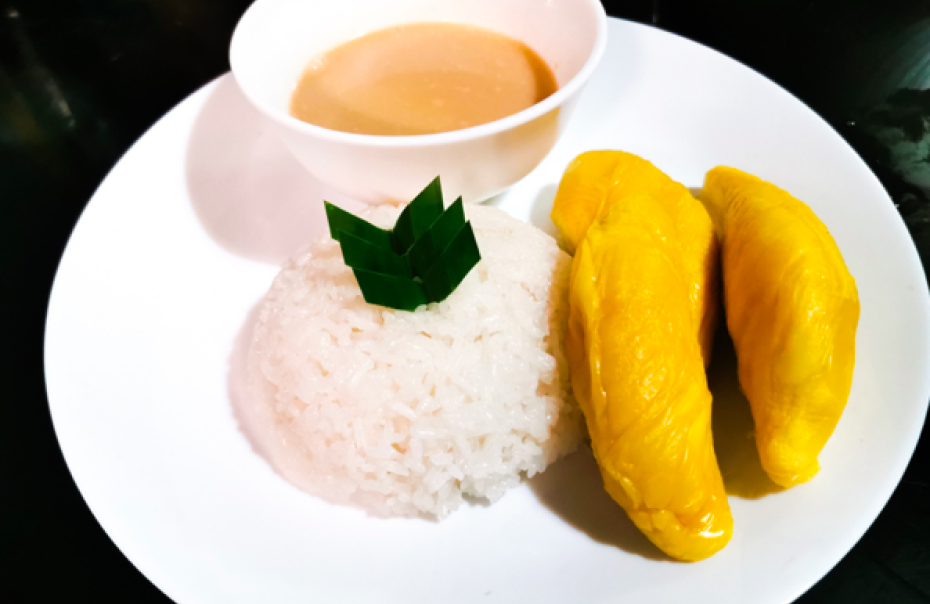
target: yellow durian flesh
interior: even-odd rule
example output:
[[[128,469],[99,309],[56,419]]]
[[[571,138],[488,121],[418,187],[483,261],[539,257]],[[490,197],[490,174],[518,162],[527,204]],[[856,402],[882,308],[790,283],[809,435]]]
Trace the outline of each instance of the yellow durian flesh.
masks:
[[[615,203],[634,195],[649,195],[664,207],[673,220],[681,247],[683,268],[688,282],[695,328],[700,341],[705,365],[709,364],[717,322],[719,302],[718,245],[713,223],[704,206],[692,196],[686,187],[673,180],[648,161],[635,155],[617,150],[596,150],[583,153],[575,158],[566,169],[560,182],[551,213],[552,220],[559,229],[563,244],[572,255],[594,220],[607,214]]]
[[[732,534],[732,519],[713,447],[711,428],[711,395],[707,387],[700,345],[693,326],[692,305],[677,224],[666,205],[649,196],[640,195],[614,200],[608,213],[595,220],[579,245],[573,262],[570,290],[571,307],[567,347],[574,391],[585,415],[595,455],[608,493],[623,507],[636,525],[662,550],[676,559],[691,561],[707,558],[725,546]]]
[[[726,167],[718,167],[708,173],[701,196],[714,220],[721,242],[727,325],[737,353],[740,384],[749,401],[753,415],[757,445],[763,468],[774,482],[786,488],[807,481],[819,471],[818,456],[834,430],[849,398],[855,359],[855,336],[860,308],[856,286],[830,233],[809,207],[786,192],[751,175]]]

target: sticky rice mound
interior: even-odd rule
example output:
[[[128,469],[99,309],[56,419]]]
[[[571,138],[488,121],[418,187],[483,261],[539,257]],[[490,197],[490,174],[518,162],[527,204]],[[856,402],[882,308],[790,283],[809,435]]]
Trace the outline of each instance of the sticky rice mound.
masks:
[[[567,322],[570,259],[547,234],[494,208],[468,205],[465,213],[474,228],[482,259],[447,300],[407,313],[365,303],[351,269],[344,264],[339,244],[326,235],[282,269],[265,298],[249,352],[248,377],[261,448],[278,471],[299,488],[334,502],[358,505],[379,516],[447,516],[468,497],[496,501],[509,488],[574,450],[584,437],[583,418],[571,394],[569,371],[563,347]],[[393,225],[401,209],[381,206],[361,215],[384,229]]]

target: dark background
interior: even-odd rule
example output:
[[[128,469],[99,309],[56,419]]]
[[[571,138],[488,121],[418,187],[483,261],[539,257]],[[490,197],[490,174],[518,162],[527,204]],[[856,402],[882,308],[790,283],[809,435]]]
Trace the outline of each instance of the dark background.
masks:
[[[0,602],[95,601],[168,602],[167,598],[132,567],[97,524],[74,485],[56,443],[48,412],[43,373],[43,333],[48,293],[67,238],[87,200],[118,158],[154,121],[197,88],[228,69],[227,50],[231,33],[248,0],[0,0],[0,299],[5,320],[1,321],[0,406]],[[930,1],[887,0],[634,0],[605,3],[611,15],[654,25],[711,46],[762,72],[807,103],[843,135],[879,176],[905,220],[925,261],[930,253],[930,63]],[[903,480],[880,517],[855,548],[826,577],[799,600],[803,603],[930,602],[930,440],[926,430]]]

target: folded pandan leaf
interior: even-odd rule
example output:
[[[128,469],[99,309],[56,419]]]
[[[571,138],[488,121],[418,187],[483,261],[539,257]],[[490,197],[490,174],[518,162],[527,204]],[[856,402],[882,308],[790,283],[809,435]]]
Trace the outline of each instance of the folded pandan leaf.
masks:
[[[450,295],[481,258],[472,227],[465,219],[461,196],[444,211],[439,177],[436,177],[401,213],[392,230],[381,229],[327,202],[325,206],[331,237],[340,242],[345,263],[352,268],[366,302],[401,310],[411,311],[424,304],[442,301]]]

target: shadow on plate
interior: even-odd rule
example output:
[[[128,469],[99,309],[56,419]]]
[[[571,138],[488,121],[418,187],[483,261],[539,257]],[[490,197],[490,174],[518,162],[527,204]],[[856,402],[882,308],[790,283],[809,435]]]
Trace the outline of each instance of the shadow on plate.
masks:
[[[715,339],[712,361],[707,373],[709,387],[713,395],[712,427],[715,451],[728,495],[749,499],[755,499],[784,490],[769,479],[762,467],[754,437],[754,425],[749,404],[738,384],[737,361],[732,341],[725,327],[725,316],[720,317],[721,324]]]
[[[538,192],[533,202],[530,210],[529,221],[532,225],[547,233],[558,240],[560,234],[550,218],[554,200],[558,189],[558,183],[551,183],[542,187]]]
[[[604,489],[599,471],[590,448],[583,444],[577,452],[551,466],[544,472],[527,481],[528,485],[542,504],[569,524],[600,543],[616,547],[652,560],[672,561],[645,537],[635,526],[620,506],[614,502]]]
[[[279,140],[270,123],[249,104],[231,75],[221,77],[210,93],[194,123],[187,150],[186,163],[187,186],[196,215],[206,231],[221,247],[237,255],[254,260],[279,265],[311,243],[325,229],[324,198],[355,212],[361,205],[320,182],[303,169]]]

